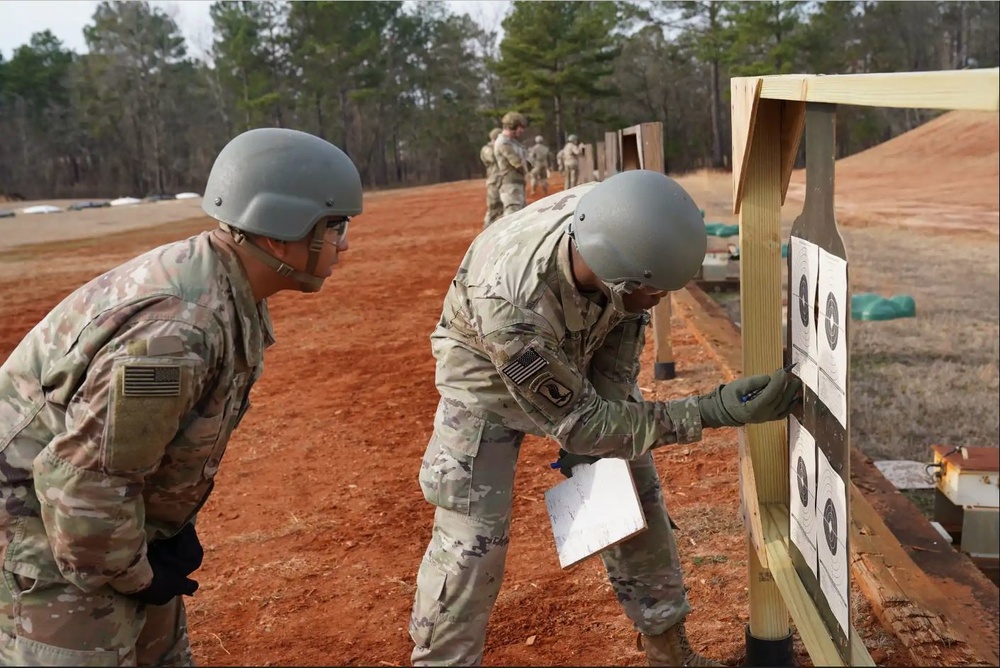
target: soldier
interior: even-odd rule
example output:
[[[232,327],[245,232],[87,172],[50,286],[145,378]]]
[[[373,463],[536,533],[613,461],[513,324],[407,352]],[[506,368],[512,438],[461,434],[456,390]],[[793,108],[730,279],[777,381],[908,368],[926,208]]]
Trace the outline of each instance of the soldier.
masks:
[[[560,174],[563,179],[563,185],[564,191],[566,188],[566,177],[564,159],[564,149],[560,149],[556,154],[557,170]]]
[[[576,135],[572,134],[567,137],[567,142],[562,151],[565,174],[565,189],[571,189],[577,185],[579,176],[579,164],[580,148],[578,144],[578,139]]]
[[[480,151],[480,158],[486,168],[486,196],[487,210],[485,215],[483,227],[487,227],[502,215],[503,206],[500,198],[495,156],[494,155],[493,144],[501,132],[500,128],[493,128],[489,134],[490,142],[484,145]]]
[[[420,468],[419,481],[426,500],[436,506],[433,533],[419,570],[409,629],[415,647],[411,657],[415,665],[480,665],[489,615],[501,587],[508,544],[513,481],[523,434],[545,435],[559,443],[562,468],[570,476],[573,465],[601,457],[628,459],[649,529],[601,554],[619,601],[641,635],[650,665],[716,665],[690,650],[683,621],[689,610],[680,563],[651,450],[668,444],[699,442],[703,430],[784,419],[800,397],[801,381],[780,369],[769,375],[740,378],[705,395],[664,402],[643,400],[636,381],[649,308],[693,278],[704,258],[707,238],[698,206],[678,184],[661,173],[636,170],[543,199],[484,232],[472,243],[445,298],[442,315],[431,338],[440,397],[432,434]]]
[[[194,520],[212,489],[227,442],[249,408],[249,390],[261,375],[264,350],[274,342],[266,298],[282,290],[317,292],[347,247],[348,220],[363,210],[359,171],[343,151],[317,137],[291,129],[252,129],[232,139],[217,156],[206,185],[202,209],[221,223],[217,229],[151,250],[90,281],[65,298],[20,343],[0,369],[0,550],[3,568],[0,590],[0,665],[97,666],[141,665],[192,666],[183,597],[193,595],[199,584],[191,577],[203,560]]]
[[[518,112],[509,112],[502,117],[503,130],[494,143],[494,153],[496,161],[500,196],[503,206],[503,216],[523,209],[525,205],[525,178],[528,171],[528,159],[527,152],[518,140],[524,134],[527,122],[524,116]]]
[[[548,195],[548,181],[550,158],[550,152],[547,146],[544,145],[544,138],[541,136],[536,136],[534,145],[529,151],[529,159],[532,165],[530,173],[530,191],[532,196],[535,194],[536,186],[541,185],[543,195]]]

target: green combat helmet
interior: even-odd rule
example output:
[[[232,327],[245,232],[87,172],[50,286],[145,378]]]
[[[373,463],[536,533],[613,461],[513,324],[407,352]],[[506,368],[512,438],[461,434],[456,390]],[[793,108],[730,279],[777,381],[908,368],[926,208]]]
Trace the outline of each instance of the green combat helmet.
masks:
[[[232,139],[217,156],[208,178],[202,203],[203,210],[218,221],[241,247],[280,274],[296,281],[304,292],[318,292],[325,279],[314,275],[328,224],[342,224],[362,211],[362,189],[360,175],[354,163],[341,149],[316,136],[296,130],[277,128],[261,128],[245,132]],[[246,236],[260,236],[287,242],[311,237],[309,254],[305,271],[298,271],[268,253]]]
[[[577,143],[578,139],[577,135],[573,134],[572,134],[567,137],[567,141],[571,143]]]
[[[658,172],[647,170],[630,170],[615,175],[598,184],[581,197],[576,207],[569,231],[585,264],[611,289],[614,306],[621,311],[621,295],[629,293],[641,284],[660,290],[673,291],[681,288],[696,275],[704,260],[707,247],[707,234],[698,207],[688,193],[674,180]]]

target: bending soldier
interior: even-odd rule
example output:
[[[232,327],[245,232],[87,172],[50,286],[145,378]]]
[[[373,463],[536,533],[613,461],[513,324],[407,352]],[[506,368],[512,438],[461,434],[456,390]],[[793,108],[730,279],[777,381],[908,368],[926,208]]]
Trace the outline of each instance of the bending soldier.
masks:
[[[193,665],[182,596],[194,595],[203,554],[195,527],[196,514],[209,497],[227,443],[250,406],[249,391],[262,373],[264,350],[274,342],[266,298],[282,290],[317,292],[347,247],[348,220],[363,211],[360,173],[344,152],[320,138],[292,129],[255,129],[233,138],[215,158],[201,208],[220,223],[219,228],[151,250],[90,281],[65,298],[22,340],[0,369],[0,549],[3,567],[0,589],[0,664],[62,666]]]
[[[707,394],[664,402],[643,400],[636,382],[649,308],[694,277],[705,256],[707,237],[698,206],[676,182],[657,172],[635,170],[543,199],[481,234],[470,246],[445,298],[441,318],[431,337],[440,397],[432,434],[420,467],[419,482],[426,500],[436,506],[431,540],[420,565],[409,630],[415,646],[411,657],[415,665],[480,665],[487,624],[502,583],[508,546],[514,479],[520,445],[525,434],[545,435],[558,443],[564,472],[575,463],[608,456],[629,461],[648,525],[648,530],[601,553],[618,600],[641,635],[650,665],[716,665],[690,649],[683,624],[689,610],[680,562],[651,449],[701,440],[702,430],[784,419],[801,396],[800,380],[780,369],[771,374],[738,379]]]

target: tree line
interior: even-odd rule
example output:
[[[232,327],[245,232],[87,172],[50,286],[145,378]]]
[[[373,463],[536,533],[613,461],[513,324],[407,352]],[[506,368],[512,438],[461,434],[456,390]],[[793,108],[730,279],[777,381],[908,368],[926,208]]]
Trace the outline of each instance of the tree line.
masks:
[[[728,167],[730,155],[729,77],[793,72],[833,74],[994,67],[1000,64],[1000,16],[997,2],[737,2],[700,0],[687,2],[536,2],[514,1],[499,26],[485,26],[436,2],[215,2],[210,9],[213,40],[207,59],[193,57],[175,20],[146,1],[100,3],[84,31],[86,53],[72,53],[49,31],[35,33],[0,66],[0,193],[17,193],[29,199],[134,196],[202,189],[217,150],[240,131],[263,126],[290,127],[318,134],[343,148],[357,164],[367,187],[390,187],[479,177],[478,149],[506,110],[519,109],[530,118],[529,137],[540,133],[551,146],[560,146],[571,132],[587,143],[602,140],[604,131],[647,121],[662,121],[668,171]],[[843,156],[879,143],[928,119],[929,111],[844,107],[838,115],[838,153]]]

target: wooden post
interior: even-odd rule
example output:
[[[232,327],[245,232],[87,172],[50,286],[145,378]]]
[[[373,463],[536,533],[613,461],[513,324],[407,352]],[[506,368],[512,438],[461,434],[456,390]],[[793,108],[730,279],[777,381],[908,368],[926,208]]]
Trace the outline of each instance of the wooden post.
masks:
[[[777,101],[760,99],[752,131],[746,142],[748,156],[744,164],[745,179],[739,217],[741,254],[740,268],[743,371],[745,375],[769,373],[782,365],[780,214],[782,183],[780,142],[781,136],[781,104]],[[751,459],[760,504],[787,504],[788,485],[787,438],[783,421],[743,427],[748,455]],[[761,640],[783,640],[789,637],[789,614],[779,589],[770,571],[761,564],[756,551],[748,539],[750,623],[749,632],[752,637]],[[734,127],[734,134],[749,130]]]
[[[579,183],[586,183],[594,180],[594,167],[593,146],[590,144],[581,144],[581,152],[579,160]]]
[[[597,142],[596,147],[596,172],[598,181],[603,181],[605,177],[606,156],[605,149],[605,142]]]
[[[605,161],[603,178],[607,178],[619,172],[619,160],[620,156],[619,133],[613,131],[605,133]]]

